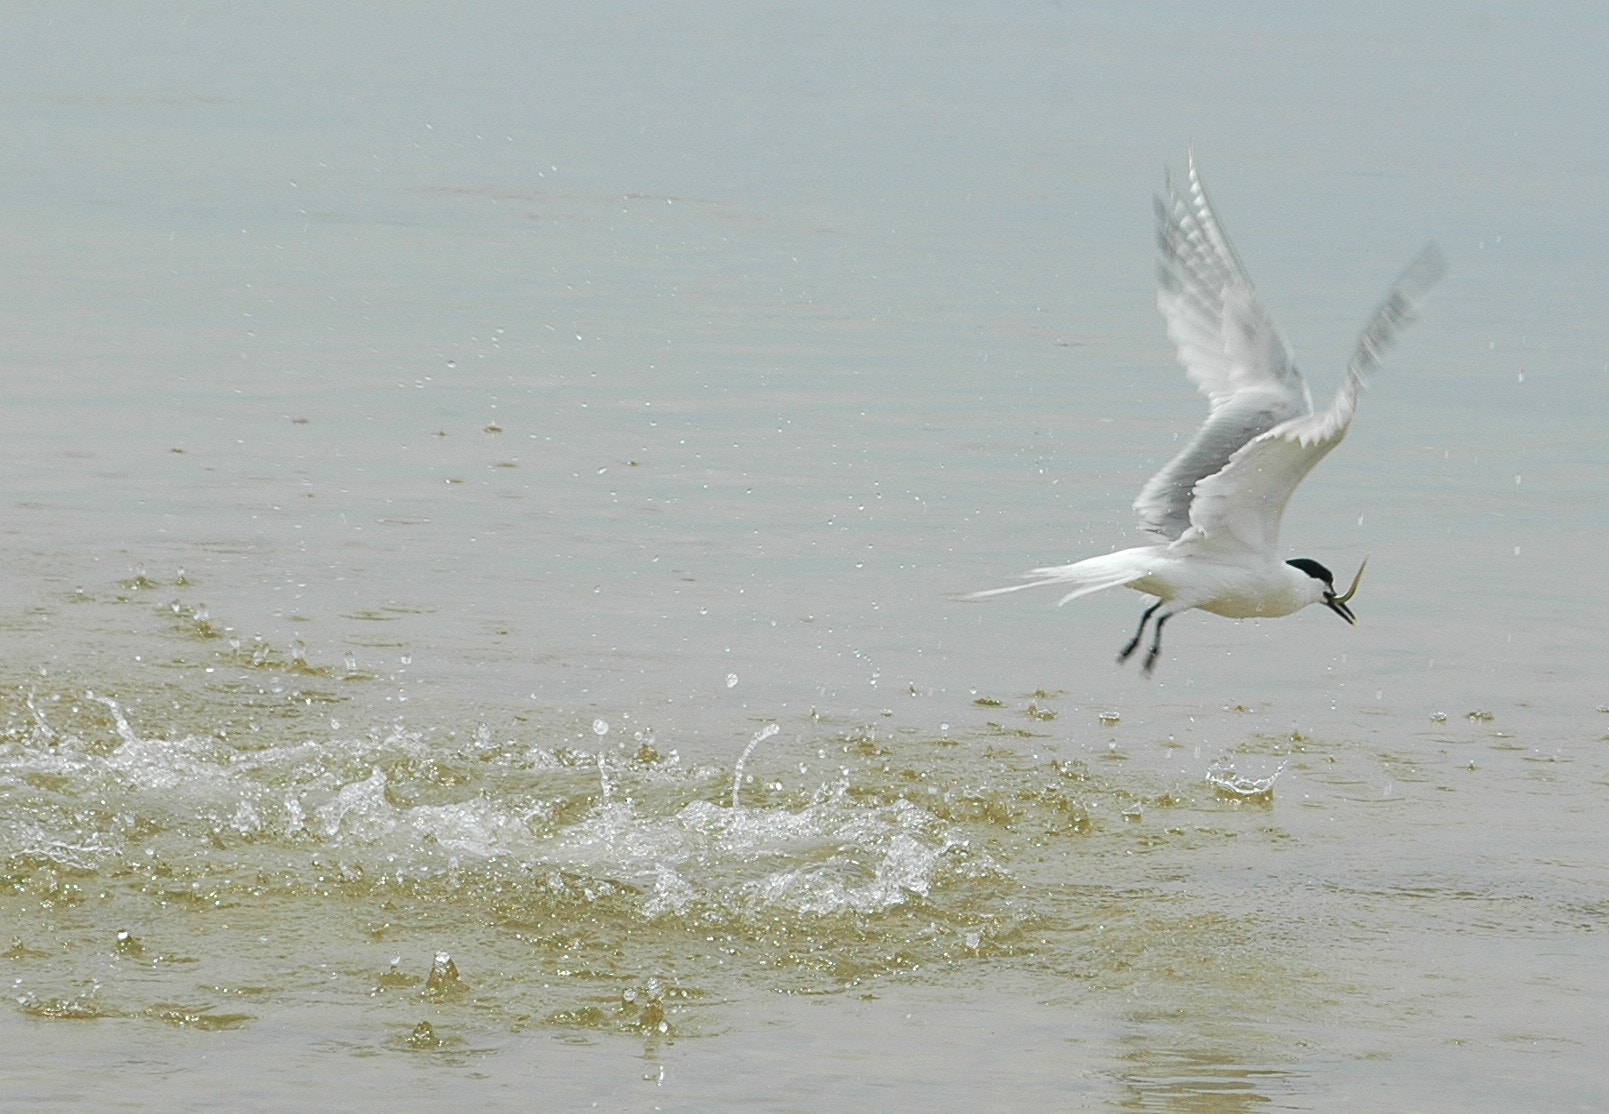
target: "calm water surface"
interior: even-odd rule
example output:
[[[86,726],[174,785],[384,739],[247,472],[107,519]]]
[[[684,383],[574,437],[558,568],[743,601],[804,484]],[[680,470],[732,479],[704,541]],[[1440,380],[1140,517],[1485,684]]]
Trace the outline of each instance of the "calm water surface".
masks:
[[[0,439],[0,906],[6,1099],[22,1108],[432,1106],[643,1109],[1598,1109],[1609,1103],[1604,803],[1609,787],[1609,643],[1594,568],[1609,539],[1609,399],[1606,110],[1597,9],[1354,5],[1333,13],[1092,5],[481,7],[468,12],[170,4],[9,10],[0,98],[0,325],[7,437]],[[1149,197],[1192,143],[1227,225],[1322,399],[1389,278],[1432,238],[1453,267],[1377,380],[1349,440],[1304,486],[1285,523],[1291,549],[1346,571],[1372,553],[1355,631],[1316,610],[1270,625],[1181,617],[1153,682],[1111,663],[1142,607],[1140,596],[954,602],[1028,568],[1134,543],[1128,501],[1201,416],[1154,314]],[[1247,797],[1220,787],[1230,770],[1273,787]]]

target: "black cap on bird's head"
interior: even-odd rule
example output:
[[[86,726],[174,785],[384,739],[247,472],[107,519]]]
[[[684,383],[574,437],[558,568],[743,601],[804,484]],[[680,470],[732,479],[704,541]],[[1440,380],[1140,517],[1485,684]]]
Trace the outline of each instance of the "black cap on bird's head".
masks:
[[[1319,562],[1306,558],[1291,559],[1285,562],[1326,585],[1321,602],[1351,625],[1356,625],[1357,619],[1346,604],[1355,594],[1368,559],[1366,556],[1347,592],[1339,596],[1335,593],[1332,573]]]

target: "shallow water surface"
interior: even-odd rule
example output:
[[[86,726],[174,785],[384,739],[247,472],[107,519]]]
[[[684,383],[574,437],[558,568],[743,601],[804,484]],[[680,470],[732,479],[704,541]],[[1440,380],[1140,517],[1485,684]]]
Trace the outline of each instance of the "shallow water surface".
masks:
[[[597,5],[568,14],[494,5],[458,15],[172,5],[119,14],[70,6],[0,17],[20,56],[0,80],[11,173],[0,177],[7,438],[0,439],[0,889],[7,1099],[30,1108],[386,1105],[645,1109],[1599,1109],[1609,1098],[1602,1058],[1609,883],[1601,843],[1609,776],[1608,642],[1583,559],[1609,543],[1602,151],[1579,141],[1603,115],[1595,8],[1524,23],[1479,5],[1319,14],[1040,5],[777,9]],[[1265,625],[1180,616],[1152,682],[1110,660],[1140,615],[1140,596],[959,602],[1028,568],[1132,544],[1131,496],[1201,416],[1154,313],[1148,198],[1193,142],[1218,208],[1322,399],[1385,284],[1431,238],[1453,267],[1375,381],[1348,441],[1305,483],[1285,521],[1286,543],[1347,575],[1369,553],[1356,631],[1316,610]]]

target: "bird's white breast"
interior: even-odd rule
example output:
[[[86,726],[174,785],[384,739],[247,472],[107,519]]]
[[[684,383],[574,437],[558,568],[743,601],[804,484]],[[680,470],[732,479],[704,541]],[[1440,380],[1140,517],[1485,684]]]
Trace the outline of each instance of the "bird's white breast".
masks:
[[[1260,562],[1250,565],[1229,564],[1200,558],[1166,558],[1146,576],[1129,583],[1128,587],[1169,600],[1178,609],[1193,607],[1232,619],[1287,616],[1321,599],[1323,586],[1316,580],[1282,562]]]

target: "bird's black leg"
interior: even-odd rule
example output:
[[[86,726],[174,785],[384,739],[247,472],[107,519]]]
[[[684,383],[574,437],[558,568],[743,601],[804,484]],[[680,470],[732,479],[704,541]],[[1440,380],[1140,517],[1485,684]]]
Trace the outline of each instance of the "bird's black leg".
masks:
[[[1148,677],[1152,674],[1161,651],[1161,637],[1163,624],[1172,616],[1173,612],[1167,612],[1158,617],[1154,627],[1152,644],[1145,660],[1142,671]]]
[[[1122,649],[1117,659],[1119,663],[1126,662],[1132,655],[1140,644],[1147,624],[1152,616],[1162,605],[1164,601],[1160,600],[1144,611],[1139,627],[1134,637]]]

